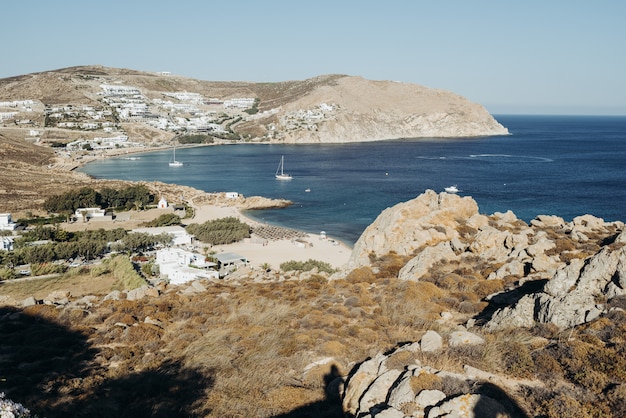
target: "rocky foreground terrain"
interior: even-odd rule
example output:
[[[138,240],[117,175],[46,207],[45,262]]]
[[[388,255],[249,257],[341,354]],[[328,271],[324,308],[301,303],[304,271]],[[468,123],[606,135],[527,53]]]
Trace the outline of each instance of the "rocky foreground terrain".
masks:
[[[623,222],[607,222],[587,214],[567,222],[555,216],[539,216],[528,225],[510,213],[481,214],[473,198],[428,191],[414,199],[385,210],[361,236],[345,269],[336,273],[242,270],[227,280],[199,281],[183,286],[149,286],[97,294],[75,293],[59,288],[44,296],[18,292],[4,283],[0,288],[7,294],[0,315],[2,391],[43,416],[116,416],[137,415],[389,417],[622,417],[626,412],[626,312],[626,235]],[[114,272],[84,273],[89,280],[114,280]]]

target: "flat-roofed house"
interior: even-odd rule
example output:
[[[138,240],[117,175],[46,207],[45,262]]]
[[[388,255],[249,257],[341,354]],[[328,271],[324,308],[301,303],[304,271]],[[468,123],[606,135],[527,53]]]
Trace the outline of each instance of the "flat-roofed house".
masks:
[[[153,235],[159,235],[164,233],[168,234],[172,236],[172,245],[176,246],[180,246],[191,245],[193,241],[193,236],[187,233],[187,232],[183,227],[179,226],[165,226],[163,227],[150,227],[133,229],[132,232],[139,233],[145,233]]]
[[[157,251],[156,258],[156,262],[159,266],[159,270],[162,277],[166,277],[171,284],[182,284],[191,281],[204,278],[213,279],[219,278],[219,273],[213,269],[217,264],[208,262],[203,255],[195,253],[178,248],[166,248]]]
[[[11,214],[9,213],[0,213],[0,230],[12,231],[16,229],[17,225],[16,223],[12,221]]]

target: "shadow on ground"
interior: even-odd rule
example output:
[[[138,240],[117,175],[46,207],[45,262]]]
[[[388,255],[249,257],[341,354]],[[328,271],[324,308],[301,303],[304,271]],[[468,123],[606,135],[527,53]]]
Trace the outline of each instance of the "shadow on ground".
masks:
[[[139,372],[121,369],[115,376],[98,366],[95,359],[100,353],[89,344],[89,329],[78,331],[57,323],[53,314],[46,318],[46,310],[20,310],[8,307],[0,307],[0,391],[5,393],[9,399],[21,403],[37,416],[54,417],[66,416],[81,417],[164,417],[205,416],[211,412],[202,403],[214,382],[213,378],[208,372],[183,367],[179,362],[170,360]]]
[[[337,368],[334,364],[329,373],[324,376],[324,380],[326,397],[322,400],[305,405],[283,414],[276,415],[272,418],[344,418],[340,396],[340,391],[343,381]]]

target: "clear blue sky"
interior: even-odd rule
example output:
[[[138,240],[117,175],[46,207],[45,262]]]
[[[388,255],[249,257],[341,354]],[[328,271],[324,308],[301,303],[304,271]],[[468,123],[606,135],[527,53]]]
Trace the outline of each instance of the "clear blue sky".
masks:
[[[626,114],[626,0],[543,0],[539,1],[401,0],[372,1],[368,0],[285,0],[110,0],[106,1],[78,0],[45,1],[31,0],[2,3],[0,31],[1,47],[0,78],[78,65],[99,64],[107,66],[149,71],[170,71],[175,74],[206,80],[282,81],[303,79],[329,73],[356,75],[375,80],[397,80],[452,91],[484,105],[494,114],[522,113],[531,114]]]

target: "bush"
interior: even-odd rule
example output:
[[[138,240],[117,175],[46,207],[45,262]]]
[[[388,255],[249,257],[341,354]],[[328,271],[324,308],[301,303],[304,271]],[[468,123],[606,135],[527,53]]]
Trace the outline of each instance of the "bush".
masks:
[[[280,269],[284,271],[310,271],[317,267],[319,272],[325,272],[331,274],[336,271],[330,264],[322,261],[310,259],[303,262],[294,260],[285,262],[280,265]]]
[[[145,222],[141,225],[147,227],[161,227],[166,226],[181,225],[181,219],[178,215],[171,213],[161,215],[157,218],[151,221]]]
[[[208,135],[204,134],[197,134],[193,135],[184,135],[177,138],[179,144],[202,144],[213,143],[214,141],[212,137]]]
[[[217,245],[229,244],[250,237],[250,226],[242,222],[236,217],[227,217],[209,221],[202,224],[191,224],[185,229],[189,234],[193,235],[202,242]]]

